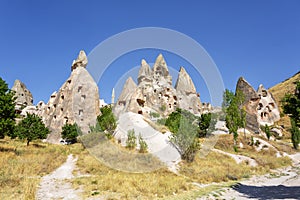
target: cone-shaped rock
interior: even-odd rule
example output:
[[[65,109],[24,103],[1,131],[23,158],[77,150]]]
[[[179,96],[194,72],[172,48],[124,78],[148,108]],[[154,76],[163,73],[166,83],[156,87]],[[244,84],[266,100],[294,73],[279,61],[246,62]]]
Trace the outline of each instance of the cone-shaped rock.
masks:
[[[141,65],[138,76],[138,84],[139,84],[143,81],[151,81],[152,70],[151,69],[147,62],[143,59],[142,58]]]
[[[236,93],[238,90],[241,91],[244,95],[244,102],[242,106],[245,108],[246,112],[246,128],[247,128],[252,131],[255,132],[259,131],[259,124],[257,118],[257,111],[256,111],[259,101],[259,97],[256,92],[250,84],[242,77],[240,77],[237,83],[236,88]]]
[[[137,102],[133,101],[132,102],[132,97],[135,92],[137,88],[137,86],[136,84],[130,76],[126,81],[124,85],[121,93],[116,104],[116,106],[114,106],[114,112],[116,116],[119,116],[120,113],[129,110],[135,110],[133,109],[137,107]]]
[[[177,81],[175,85],[175,89],[180,92],[189,94],[192,93],[196,93],[196,90],[193,82],[191,78],[184,68],[182,67],[181,67],[179,72]]]
[[[33,104],[33,97],[31,93],[27,88],[24,83],[23,83],[19,80],[15,80],[14,84],[12,88],[13,91],[15,91],[16,103],[16,111],[21,112],[22,108],[26,107],[27,106],[32,106]]]
[[[66,123],[71,123],[69,124],[77,123],[84,135],[89,132],[89,127],[95,125],[97,116],[100,114],[99,107],[99,96],[98,89],[97,85],[91,76],[85,68],[85,65],[76,65],[67,81],[64,83],[57,93],[56,92],[52,94],[48,103],[44,108],[45,110],[41,112],[44,121],[46,126],[50,128],[51,132],[48,136],[47,140],[52,143],[58,143],[61,136],[61,130],[62,126]],[[80,54],[78,57],[80,58]]]
[[[159,55],[156,59],[155,63],[153,67],[154,78],[158,79],[162,78],[166,79],[169,84],[172,84],[172,78],[169,74],[169,71],[165,60],[163,56],[161,55],[163,54],[159,54]]]

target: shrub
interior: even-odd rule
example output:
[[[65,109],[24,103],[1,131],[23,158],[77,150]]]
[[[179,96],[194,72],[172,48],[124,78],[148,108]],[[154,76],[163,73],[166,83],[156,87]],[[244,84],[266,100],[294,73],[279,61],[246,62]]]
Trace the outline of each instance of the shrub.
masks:
[[[154,118],[159,118],[160,116],[160,114],[155,112],[150,112],[150,116]]]
[[[73,124],[65,124],[62,128],[62,133],[61,131],[62,138],[68,140],[72,143],[78,142],[77,141],[78,134],[79,135],[81,135],[81,131],[77,124],[75,123]]]
[[[135,133],[134,129],[130,130],[129,130],[127,134],[126,148],[127,147],[129,149],[133,149],[137,146]]]
[[[140,147],[139,152],[142,153],[146,153],[148,148],[148,145],[147,144],[142,137],[140,133],[139,135],[139,139],[138,137],[139,141],[139,145]]]

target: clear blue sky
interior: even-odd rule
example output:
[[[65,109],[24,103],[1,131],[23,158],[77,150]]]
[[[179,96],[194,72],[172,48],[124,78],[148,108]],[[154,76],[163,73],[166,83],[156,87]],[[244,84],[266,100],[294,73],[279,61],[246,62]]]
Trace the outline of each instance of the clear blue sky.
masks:
[[[90,1],[68,0],[0,0],[0,7],[0,76],[12,87],[14,80],[19,79],[25,83],[33,95],[35,104],[40,100],[47,102],[52,92],[59,89],[70,74],[71,61],[76,58],[79,50],[83,49],[88,53],[98,44],[114,34],[134,28],[145,27],[162,27],[172,29],[183,33],[194,39],[203,46],[210,55],[218,67],[223,78],[225,87],[234,90],[237,79],[243,75],[256,89],[261,82],[268,88],[286,79],[300,70],[300,1],[294,0],[255,0],[217,1],[213,0],[201,1],[166,1],[158,0],[144,1],[140,0],[132,1]],[[113,67],[122,66],[123,73],[140,64],[140,59],[144,58],[152,64],[160,51],[154,50],[146,50],[125,55],[113,63]],[[163,52],[168,65],[178,69],[182,64],[191,73],[197,88],[201,95],[202,102],[210,100],[207,90],[201,78],[194,78],[194,71],[185,60],[181,59],[170,53]],[[99,82],[100,96],[109,102],[111,89],[122,74],[109,69],[106,73],[107,78]]]

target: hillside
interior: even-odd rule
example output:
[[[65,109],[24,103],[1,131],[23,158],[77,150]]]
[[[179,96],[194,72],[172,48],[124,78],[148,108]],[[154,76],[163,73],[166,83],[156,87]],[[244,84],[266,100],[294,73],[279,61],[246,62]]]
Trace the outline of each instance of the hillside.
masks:
[[[295,84],[293,84],[297,81],[300,81],[300,71],[296,73],[296,74],[282,82],[270,88],[269,91],[271,92],[277,103],[280,108],[281,113],[282,112],[281,105],[281,99],[288,93],[293,93],[295,89]],[[283,116],[278,123],[279,125],[283,125],[285,128],[289,128],[290,126],[290,122],[288,117],[287,116]]]

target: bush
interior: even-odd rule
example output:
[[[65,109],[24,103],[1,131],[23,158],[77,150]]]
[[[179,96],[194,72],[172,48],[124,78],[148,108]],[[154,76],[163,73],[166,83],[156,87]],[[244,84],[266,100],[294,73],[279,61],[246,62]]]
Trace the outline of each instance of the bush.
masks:
[[[300,131],[298,127],[297,128],[296,123],[292,118],[291,121],[291,138],[293,145],[294,148],[297,149],[298,149],[298,147],[300,140]]]
[[[150,112],[150,116],[154,118],[159,118],[160,116],[160,114],[155,112]]]
[[[127,147],[129,149],[135,149],[137,145],[136,140],[135,132],[133,128],[132,130],[129,130],[127,134],[126,148]]]
[[[148,147],[147,143],[145,142],[140,133],[139,135],[139,139],[138,137],[139,141],[139,145],[140,147],[139,152],[142,153],[147,153]]]
[[[269,140],[270,140],[271,134],[269,126],[266,124],[264,127],[264,132],[265,132],[268,139]]]
[[[170,137],[170,141],[176,146],[180,154],[182,159],[187,161],[188,162],[192,162],[194,159],[196,154],[200,147],[200,143],[199,143],[197,127],[189,122],[187,118],[183,117],[182,117],[180,121],[180,125],[177,132],[172,134]]]
[[[81,135],[81,131],[77,124],[75,123],[73,124],[65,124],[62,128],[62,133],[61,131],[62,138],[67,140],[71,142],[72,143],[78,142],[77,141],[78,134],[79,135]]]

